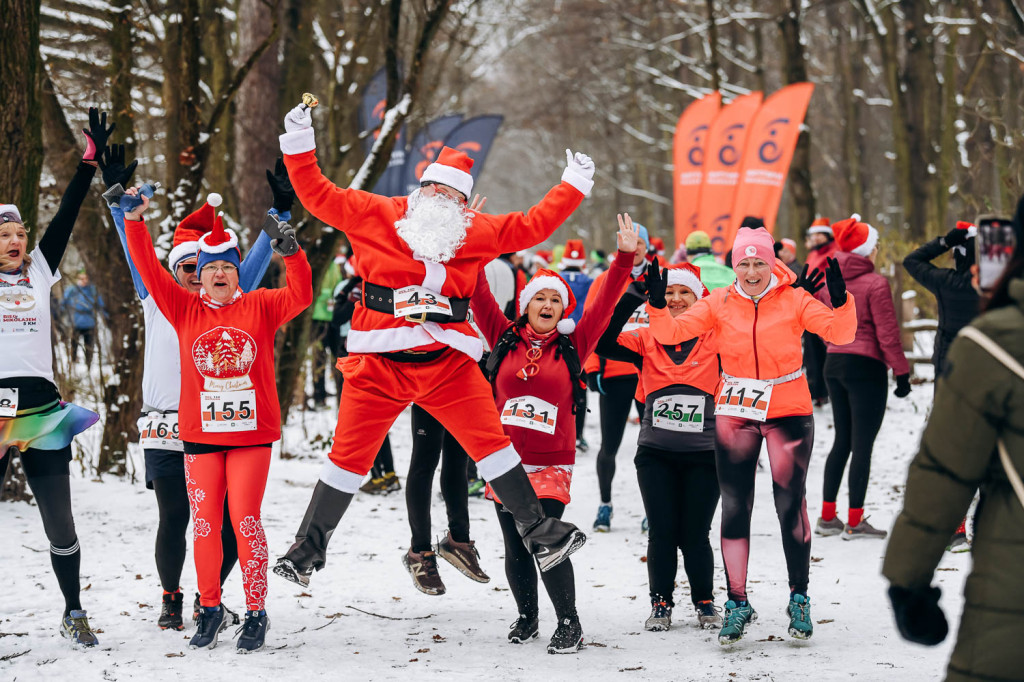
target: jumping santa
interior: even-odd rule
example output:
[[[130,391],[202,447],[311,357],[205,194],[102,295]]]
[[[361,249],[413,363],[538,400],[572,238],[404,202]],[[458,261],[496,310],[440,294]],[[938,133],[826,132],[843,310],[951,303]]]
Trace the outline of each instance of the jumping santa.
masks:
[[[572,524],[545,516],[517,454],[503,430],[489,384],[474,365],[482,357],[482,342],[466,319],[479,270],[498,255],[529,248],[547,239],[573,212],[593,187],[594,163],[586,154],[567,152],[567,165],[558,184],[529,212],[489,216],[466,206],[473,187],[472,158],[447,146],[421,176],[421,186],[406,197],[386,197],[337,186],[323,176],[317,162],[310,109],[301,104],[288,113],[280,140],[289,176],[304,207],[319,220],[345,232],[358,260],[357,274],[364,279],[363,298],[356,308],[348,338],[348,356],[337,363],[345,379],[333,445],[291,549],[276,562],[275,573],[306,586],[313,571],[324,568],[328,541],[358,489],[392,423],[409,404],[414,402],[439,420],[476,462],[478,470],[513,516],[525,544],[545,571],[555,566],[584,544],[587,537]]]

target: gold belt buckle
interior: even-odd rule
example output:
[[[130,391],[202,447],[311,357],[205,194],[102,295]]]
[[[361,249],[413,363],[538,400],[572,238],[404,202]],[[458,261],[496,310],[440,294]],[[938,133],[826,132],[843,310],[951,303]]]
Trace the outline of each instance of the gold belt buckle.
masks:
[[[418,324],[424,324],[427,320],[427,311],[423,311],[417,314],[406,315],[404,320]]]

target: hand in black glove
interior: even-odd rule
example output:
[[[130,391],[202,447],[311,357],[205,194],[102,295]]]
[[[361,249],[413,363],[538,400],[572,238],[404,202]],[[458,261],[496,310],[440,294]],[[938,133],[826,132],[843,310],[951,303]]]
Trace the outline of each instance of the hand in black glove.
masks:
[[[833,308],[838,308],[846,303],[848,296],[844,278],[836,259],[831,258],[827,258],[827,264],[825,272],[825,277],[828,290]]]
[[[132,161],[126,168],[125,164],[126,152],[124,144],[107,145],[98,161],[104,183],[109,188],[119,184],[124,188],[129,187],[133,175],[138,164],[138,160]]]
[[[648,301],[654,308],[662,309],[667,306],[666,296],[667,282],[667,271],[663,273],[659,265],[657,257],[648,266],[645,279],[647,287]]]
[[[816,294],[824,285],[825,274],[817,268],[809,274],[808,271],[809,266],[805,264],[796,280],[791,286],[794,288],[802,288],[812,295]]]
[[[948,633],[948,623],[938,603],[941,593],[938,587],[929,587],[910,589],[894,586],[890,586],[888,593],[893,607],[896,623],[901,636],[910,642],[930,646],[934,646],[942,642]]]
[[[87,138],[87,147],[82,159],[88,161],[94,161],[99,152],[104,149],[108,140],[116,125],[112,123],[108,129],[106,125],[107,116],[105,111],[101,114],[97,108],[91,107],[89,110],[89,129],[83,129],[83,132]]]
[[[968,230],[956,228],[951,230],[944,236],[943,241],[948,248],[951,248],[965,244],[969,237]]]
[[[290,211],[296,197],[295,193],[282,158],[278,158],[273,172],[266,170],[267,179],[273,194],[273,207],[280,213]]]
[[[911,392],[910,375],[908,374],[904,374],[895,376],[896,384],[896,388],[894,392],[895,397],[900,398],[905,398]]]

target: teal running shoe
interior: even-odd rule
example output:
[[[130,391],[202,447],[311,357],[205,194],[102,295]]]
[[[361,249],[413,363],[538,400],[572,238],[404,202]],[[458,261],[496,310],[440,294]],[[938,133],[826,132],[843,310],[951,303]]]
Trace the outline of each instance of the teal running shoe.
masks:
[[[599,507],[596,518],[593,525],[593,529],[597,532],[610,532],[610,522],[613,516],[613,509],[611,504],[601,503]]]
[[[790,624],[788,630],[789,635],[797,639],[807,640],[813,635],[813,624],[810,613],[810,599],[804,594],[794,593],[791,598],[786,611],[790,618]]]
[[[725,603],[725,611],[724,624],[719,635],[719,644],[728,645],[734,643],[743,637],[746,625],[757,619],[757,613],[748,602],[740,603],[730,600]]]

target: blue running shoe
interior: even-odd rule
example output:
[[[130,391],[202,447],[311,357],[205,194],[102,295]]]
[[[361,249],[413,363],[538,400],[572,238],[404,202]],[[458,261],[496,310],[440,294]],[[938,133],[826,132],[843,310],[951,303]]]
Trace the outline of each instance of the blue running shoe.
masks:
[[[651,614],[645,622],[645,629],[654,632],[665,631],[669,630],[671,626],[672,606],[663,598],[659,595],[655,595],[652,599],[652,607]]]
[[[216,647],[219,635],[227,626],[227,619],[225,615],[225,609],[220,606],[211,607],[201,606],[197,623],[197,629],[189,645],[190,649],[206,648],[211,649]]]
[[[61,635],[72,640],[76,644],[88,647],[96,646],[98,641],[88,622],[86,610],[71,610],[68,615],[63,617],[61,624]]]
[[[786,611],[790,618],[790,624],[788,630],[789,635],[797,639],[807,640],[813,635],[813,624],[810,613],[810,599],[804,594],[794,593],[791,598]]]
[[[743,637],[746,626],[757,619],[757,613],[748,602],[739,603],[733,600],[728,600],[725,605],[725,612],[724,623],[719,635],[719,644],[724,645],[732,644]]]
[[[595,521],[593,525],[593,529],[598,532],[610,532],[610,524],[613,514],[612,505],[601,503],[599,507]]]
[[[270,622],[265,610],[246,611],[244,624],[235,632],[238,636],[236,647],[236,652],[240,654],[246,654],[260,651],[265,646],[265,637],[270,626]]]

